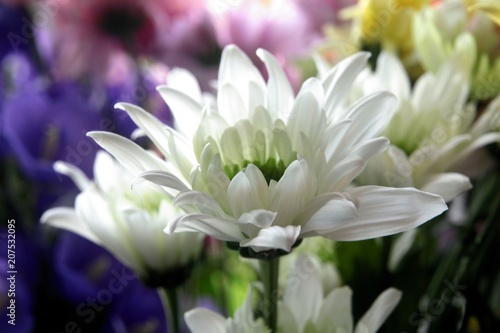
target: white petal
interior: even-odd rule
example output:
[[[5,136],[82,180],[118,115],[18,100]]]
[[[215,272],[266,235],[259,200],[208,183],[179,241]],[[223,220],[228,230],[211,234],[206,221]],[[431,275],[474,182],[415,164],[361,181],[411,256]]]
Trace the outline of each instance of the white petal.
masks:
[[[156,118],[152,115],[143,109],[135,105],[127,103],[117,103],[114,108],[120,109],[126,111],[131,118],[137,126],[144,130],[144,131],[162,153],[170,159],[171,155],[168,150],[170,138],[166,129],[166,125],[161,122]]]
[[[371,94],[358,101],[351,109],[347,117],[353,121],[353,123],[343,141],[349,146],[353,146],[364,141],[378,136],[388,125],[394,113],[397,102],[396,98],[392,93],[384,91]]]
[[[147,136],[147,134],[140,128],[138,128],[134,130],[130,136],[130,139],[133,140],[137,140],[139,138]]]
[[[268,228],[261,230],[257,236],[251,239],[246,239],[241,241],[240,244],[241,247],[250,247],[257,252],[274,249],[281,249],[287,252],[290,252],[293,245],[296,241],[300,233],[300,226],[295,226],[289,225],[284,228],[279,226],[272,226]]]
[[[242,214],[238,220],[238,224],[250,224],[258,227],[259,228],[267,228],[271,226],[275,218],[277,213],[269,211],[262,209],[259,209],[251,211]]]
[[[277,213],[261,209],[257,209],[243,214],[238,218],[238,224],[246,237],[250,238],[255,237],[259,233],[261,229],[270,227],[272,225]]]
[[[248,118],[249,113],[245,106],[244,102],[240,93],[237,89],[233,84],[228,83],[219,87],[217,95],[217,100],[218,110],[221,116],[231,125],[244,118]]]
[[[269,199],[269,191],[267,182],[264,176],[258,167],[253,164],[249,164],[245,169],[245,173],[253,189],[252,194],[253,192],[255,202],[257,202],[259,207],[267,208],[268,203]]]
[[[132,178],[132,174],[118,163],[112,156],[103,150],[99,150],[96,155],[93,170],[94,180],[100,190],[107,194],[114,189],[129,185]]]
[[[362,317],[357,324],[355,332],[360,333],[358,326],[362,324],[367,327],[369,332],[376,332],[381,326],[397,305],[401,299],[402,293],[398,290],[394,288],[389,288],[379,295],[368,311]]]
[[[298,326],[298,331],[302,332],[308,320],[310,320],[314,322],[319,313],[323,297],[323,290],[320,275],[320,263],[312,257],[304,254],[300,254],[295,261],[294,267],[287,279],[287,283],[283,297],[283,301],[291,311]]]
[[[302,134],[308,138],[314,146],[318,146],[319,139],[323,137],[324,130],[326,126],[326,117],[314,95],[310,92],[306,91],[298,95],[295,101],[291,112],[288,118],[287,126],[294,145],[295,149],[299,150],[300,146],[300,139]],[[299,153],[303,154],[300,150]]]
[[[333,115],[334,111],[345,97],[351,87],[352,83],[364,67],[365,67],[370,54],[366,52],[360,52],[344,60],[331,69],[322,81],[326,92],[325,109],[329,117]]]
[[[56,161],[53,166],[54,170],[59,173],[70,177],[77,187],[82,191],[88,188],[92,183],[83,172],[83,171],[76,167],[68,163],[61,161]]]
[[[186,179],[188,175],[196,161],[191,145],[184,136],[174,130],[169,128],[152,115],[140,107],[126,103],[117,103],[115,107],[126,111],[135,123],[146,132],[148,136],[159,150],[173,163],[178,167]]]
[[[220,217],[215,217],[203,214],[187,214],[171,221],[164,230],[168,234],[175,232],[190,231],[197,231],[220,240],[238,242],[244,238],[241,232],[235,221]]]
[[[329,201],[316,212],[302,229],[302,233],[313,231],[319,234],[327,233],[333,230],[339,226],[357,217],[357,210],[355,204],[351,201],[345,199],[344,197],[339,196]]]
[[[308,92],[312,93],[320,105],[323,105],[324,99],[324,91],[323,87],[321,83],[317,78],[313,77],[307,79],[302,85],[298,95],[302,94],[300,93]]]
[[[168,87],[180,91],[184,91],[189,94],[188,96],[192,99],[197,102],[202,102],[202,96],[199,84],[196,78],[192,73],[185,69],[179,68],[174,68],[168,72],[166,82]]]
[[[163,86],[156,88],[169,107],[174,117],[175,127],[188,138],[192,138],[201,120],[202,112],[202,105],[197,101],[185,94],[184,91],[188,92],[190,90],[184,90],[180,91],[166,86]]]
[[[323,302],[318,320],[318,325],[319,331],[324,332],[331,330],[334,326],[337,330],[343,330],[346,332],[352,332],[353,322],[351,305],[352,291],[349,287],[345,286],[340,288],[337,288],[330,292]]]
[[[240,93],[243,100],[246,104],[250,97],[250,93],[249,89],[252,89],[252,93],[256,93],[265,91],[265,83],[259,71],[252,62],[248,56],[235,45],[229,45],[224,48],[222,53],[220,66],[219,67],[218,82],[219,88],[227,83],[231,83],[235,85]],[[258,89],[250,88],[251,84],[252,82]],[[257,99],[259,100],[263,100],[263,96]]]
[[[223,216],[224,212],[218,203],[210,196],[205,193],[196,191],[186,191],[178,194],[173,201],[174,205],[179,207],[186,211],[190,211],[193,210],[189,207],[193,206],[203,213],[210,215]]]
[[[375,74],[384,85],[384,89],[392,92],[400,99],[408,99],[410,95],[410,83],[407,72],[398,57],[394,53],[384,51],[380,53],[377,59],[377,69]]]
[[[138,261],[145,267],[161,271],[169,266],[169,261],[163,258],[160,246],[168,236],[161,231],[165,227],[156,223],[151,215],[144,211],[137,209],[125,209],[117,212],[120,220],[124,222],[130,236],[131,244],[136,252]],[[165,225],[169,221],[164,221]]]
[[[274,56],[264,49],[258,49],[257,52],[258,57],[265,63],[269,76],[267,86],[268,102],[267,109],[275,116],[282,119],[286,119],[287,116],[291,109],[294,97],[293,90],[287,77],[282,68]]]
[[[255,195],[253,191],[252,185],[244,172],[239,172],[231,181],[228,188],[227,187],[228,198],[233,214],[237,219],[240,216],[244,213],[256,209],[264,207],[258,205],[255,199]]]
[[[166,163],[158,157],[151,154],[135,143],[126,138],[110,132],[88,132],[87,135],[93,139],[103,148],[116,158],[118,162],[122,165],[134,175],[137,175],[145,171],[153,169],[154,170],[166,170]]]
[[[305,205],[316,193],[316,179],[314,174],[308,164],[306,160],[296,160],[287,168],[284,174],[274,188],[271,194],[271,204],[269,210],[279,212],[274,225],[286,226],[290,224],[302,210]]]
[[[426,182],[421,188],[422,191],[433,193],[442,196],[446,203],[452,200],[457,196],[462,193],[472,188],[472,185],[468,177],[458,173],[442,173],[429,178]]]
[[[370,139],[354,146],[349,154],[359,156],[365,160],[369,159],[373,156],[387,149],[390,143],[388,139],[384,137],[377,137],[379,138]]]
[[[460,162],[464,160],[471,154],[476,150],[485,146],[492,143],[500,142],[500,132],[491,132],[480,136],[473,141],[471,143],[468,147],[459,153],[454,159],[454,163]]]
[[[392,188],[372,186],[364,186],[347,190],[358,203],[358,217],[350,222],[340,226],[337,230],[323,236],[331,239],[342,240],[361,240],[385,236],[409,230],[418,226],[423,223],[440,214],[447,209],[445,202],[440,196],[420,191],[413,188]]]
[[[355,156],[351,156],[348,158],[343,160],[328,171],[324,179],[320,185],[319,193],[336,192],[341,191],[347,187],[364,169],[366,165],[366,161],[360,157]]]
[[[164,171],[147,171],[142,173],[138,176],[134,182],[134,184],[141,180],[141,178],[149,181],[158,185],[174,189],[180,191],[185,191],[189,189],[181,180],[174,175],[168,172]]]
[[[225,324],[226,319],[220,315],[212,311],[202,308],[197,308],[186,312],[184,315],[185,322],[192,333],[226,333]]]
[[[126,265],[134,269],[141,270],[141,266],[138,263],[138,259],[132,250],[128,236],[125,229],[119,228],[119,221],[116,221],[109,208],[108,204],[105,199],[100,196],[97,192],[89,190],[78,195],[75,201],[75,209],[79,217],[87,224],[89,228],[100,240],[102,245],[106,248],[115,256]]]
[[[417,234],[417,229],[412,229],[399,235],[395,242],[392,243],[387,266],[390,272],[394,272],[397,268],[399,264],[404,257],[412,246],[415,238]]]
[[[87,224],[82,220],[78,217],[74,209],[70,208],[60,207],[47,210],[41,217],[41,222],[54,227],[64,229],[75,233],[97,244],[101,244],[101,242],[97,236],[89,229]]]

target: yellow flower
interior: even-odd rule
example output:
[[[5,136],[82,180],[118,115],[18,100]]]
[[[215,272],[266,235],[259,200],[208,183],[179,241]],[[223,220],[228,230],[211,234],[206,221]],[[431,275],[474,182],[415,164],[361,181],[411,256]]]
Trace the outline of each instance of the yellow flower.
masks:
[[[412,51],[412,41],[409,37],[412,33],[412,23],[414,14],[422,8],[430,3],[430,0],[361,0],[357,6],[346,9],[341,15],[345,18],[351,18],[355,20],[356,35],[361,39],[362,43],[370,45],[376,44],[380,44],[384,47],[398,50],[398,53],[407,54]]]
[[[500,26],[500,2],[489,0],[466,0],[468,7],[468,12],[478,11],[482,11],[493,21]]]

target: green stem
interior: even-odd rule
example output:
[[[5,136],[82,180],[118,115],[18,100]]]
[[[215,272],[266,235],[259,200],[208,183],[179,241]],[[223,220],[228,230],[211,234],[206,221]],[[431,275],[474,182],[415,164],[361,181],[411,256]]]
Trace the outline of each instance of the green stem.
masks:
[[[262,301],[261,307],[264,320],[271,331],[273,333],[277,331],[277,323],[278,315],[277,311],[278,295],[278,287],[279,265],[279,258],[275,258],[268,260],[260,260],[261,274],[261,278],[264,285],[264,297]]]
[[[159,287],[158,291],[165,313],[165,318],[167,325],[169,333],[180,333],[179,308],[177,290],[177,288],[163,288]]]

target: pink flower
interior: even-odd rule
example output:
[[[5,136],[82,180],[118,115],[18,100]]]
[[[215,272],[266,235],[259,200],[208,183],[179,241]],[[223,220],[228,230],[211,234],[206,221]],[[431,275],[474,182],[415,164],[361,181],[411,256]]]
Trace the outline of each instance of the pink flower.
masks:
[[[238,6],[228,8],[221,13],[214,13],[214,23],[218,41],[221,46],[232,44],[239,46],[244,52],[250,56],[255,64],[261,64],[256,55],[256,50],[260,48],[266,49],[280,61],[293,85],[298,87],[300,79],[300,74],[291,64],[292,60],[308,54],[316,40],[309,23],[308,18],[295,2],[286,0],[258,1],[243,0]]]
[[[358,2],[355,0],[294,0],[298,5],[299,7],[307,16],[313,29],[319,33],[321,33],[322,29],[325,24],[339,24],[343,22],[338,15],[341,9],[354,5]]]
[[[53,13],[51,30],[53,47],[55,56],[56,74],[65,76],[76,77],[87,74],[107,75],[107,70],[114,59],[124,53],[128,53],[132,56],[145,55],[155,56],[166,47],[168,40],[165,36],[169,30],[172,21],[198,7],[204,1],[200,0],[191,1],[149,0],[88,0],[84,1],[69,0],[62,2],[57,2],[57,6],[52,8]],[[40,5],[39,10],[44,10],[44,3],[49,7],[49,2],[45,2]]]

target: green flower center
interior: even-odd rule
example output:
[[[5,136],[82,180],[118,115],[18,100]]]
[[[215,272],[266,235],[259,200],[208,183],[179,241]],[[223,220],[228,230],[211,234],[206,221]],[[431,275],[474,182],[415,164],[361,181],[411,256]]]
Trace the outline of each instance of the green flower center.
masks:
[[[239,172],[250,164],[254,164],[261,171],[265,178],[268,184],[272,181],[271,180],[279,181],[283,175],[287,167],[283,160],[278,160],[271,158],[264,162],[260,161],[249,161],[245,160],[242,165],[232,164],[228,164],[224,165],[224,171],[230,180]]]

